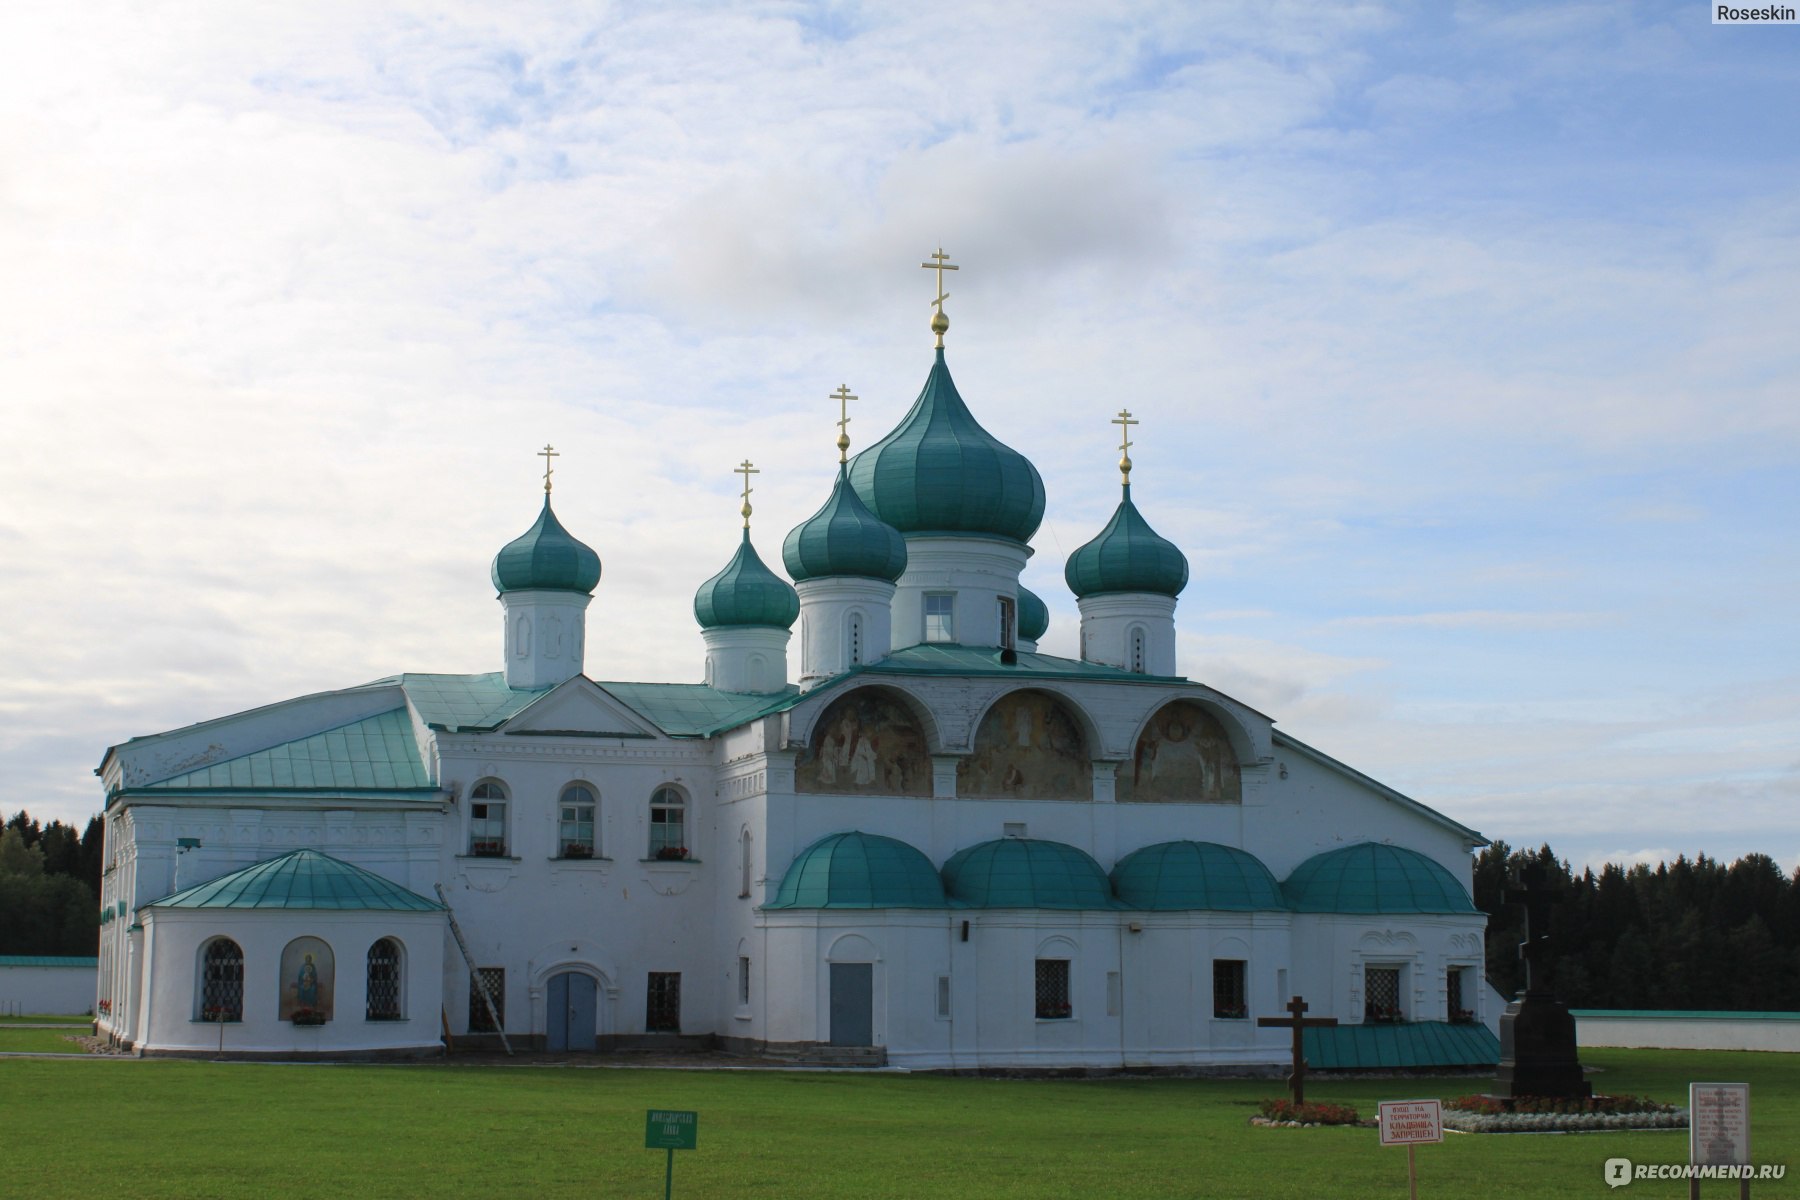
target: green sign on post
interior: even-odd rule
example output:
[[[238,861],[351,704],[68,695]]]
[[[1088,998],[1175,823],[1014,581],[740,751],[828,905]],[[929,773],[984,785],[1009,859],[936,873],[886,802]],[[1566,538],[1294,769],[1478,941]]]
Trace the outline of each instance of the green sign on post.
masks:
[[[646,1121],[646,1148],[667,1150],[665,1178],[665,1200],[672,1196],[672,1174],[674,1151],[678,1149],[691,1150],[697,1148],[697,1111],[648,1110]]]

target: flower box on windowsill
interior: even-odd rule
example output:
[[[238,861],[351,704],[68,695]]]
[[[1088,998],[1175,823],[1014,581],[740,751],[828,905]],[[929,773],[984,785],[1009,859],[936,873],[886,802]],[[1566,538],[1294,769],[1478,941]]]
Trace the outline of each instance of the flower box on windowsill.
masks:
[[[560,857],[569,860],[588,860],[594,857],[593,847],[589,844],[571,842],[563,845]]]
[[[1072,1017],[1072,1005],[1062,1004],[1064,1005],[1047,1005],[1039,1006],[1036,1019],[1045,1020],[1068,1019]]]
[[[1214,1019],[1243,1020],[1248,1018],[1247,1008],[1242,1007],[1222,1007],[1215,1010]]]
[[[309,1009],[296,1009],[290,1019],[291,1023],[296,1026],[323,1026],[328,1019],[324,1013]]]
[[[1477,1021],[1473,1011],[1465,1009],[1454,1009],[1449,1013],[1449,1024],[1473,1024]]]
[[[475,840],[470,842],[469,856],[499,858],[506,857],[506,846],[503,840]]]
[[[1401,1009],[1394,1007],[1384,1008],[1371,1006],[1365,1009],[1365,1024],[1394,1024],[1405,1023],[1405,1019]]]
[[[229,1010],[218,1008],[208,1008],[203,1010],[199,1020],[206,1023],[242,1023],[241,1015],[232,1015]]]
[[[652,858],[657,861],[689,861],[689,850],[685,847],[677,846],[673,847],[665,846],[656,850]]]

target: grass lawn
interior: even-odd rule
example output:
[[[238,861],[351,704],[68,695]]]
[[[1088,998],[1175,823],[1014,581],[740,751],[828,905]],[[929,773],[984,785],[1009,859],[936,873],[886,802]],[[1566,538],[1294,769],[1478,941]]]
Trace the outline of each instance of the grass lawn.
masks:
[[[65,1039],[65,1034],[88,1032],[88,1028],[74,1029],[37,1028],[21,1027],[17,1028],[0,1028],[0,1053],[16,1053],[23,1052],[84,1054],[82,1047]]]
[[[677,1197],[1131,1197],[1393,1197],[1406,1195],[1405,1153],[1379,1147],[1374,1129],[1261,1129],[1247,1125],[1257,1099],[1280,1092],[1275,1081],[958,1079],[929,1076],[457,1066],[304,1066],[92,1059],[0,1061],[0,1111],[7,1137],[8,1175],[35,1198],[124,1194],[143,1197],[516,1195],[601,1197],[660,1196],[664,1155],[642,1149],[646,1108],[699,1110],[699,1150],[675,1154]],[[1682,1181],[1641,1182],[1615,1194],[1601,1180],[1607,1157],[1673,1163],[1685,1160],[1685,1132],[1459,1136],[1418,1151],[1421,1197],[1685,1197]],[[1753,1142],[1759,1161],[1785,1162],[1800,1142],[1800,1062],[1779,1054],[1594,1050],[1597,1088],[1684,1102],[1688,1080],[1748,1081],[1752,1086]],[[1308,1098],[1354,1105],[1369,1114],[1378,1100],[1457,1095],[1485,1087],[1479,1079],[1316,1080]],[[1800,1161],[1790,1179],[1755,1185],[1756,1199],[1800,1195]],[[1735,1186],[1714,1182],[1703,1195],[1735,1196]],[[96,1131],[75,1149],[68,1134],[77,1127]]]
[[[91,1026],[93,1017],[83,1014],[65,1015],[43,1014],[18,1015],[0,1016],[0,1026],[23,1024],[58,1024]]]

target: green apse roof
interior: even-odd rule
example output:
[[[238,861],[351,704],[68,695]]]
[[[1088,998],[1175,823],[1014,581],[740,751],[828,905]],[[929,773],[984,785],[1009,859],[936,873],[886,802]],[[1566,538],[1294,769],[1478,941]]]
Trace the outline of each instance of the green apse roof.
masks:
[[[1348,913],[1472,913],[1476,911],[1465,889],[1444,866],[1413,850],[1380,843],[1365,842],[1318,854],[1299,865],[1282,885],[1290,907],[1301,912]]]
[[[1021,586],[1018,595],[1017,622],[1017,634],[1020,639],[1034,642],[1042,638],[1047,631],[1049,623],[1049,612],[1046,604],[1037,594]]]
[[[893,431],[850,461],[848,476],[858,494],[875,516],[905,534],[941,533],[983,535],[1025,543],[1037,529],[1044,513],[1045,491],[1037,470],[1024,456],[1004,445],[980,426],[956,390],[940,347],[930,374],[914,406]]]
[[[725,568],[702,584],[694,596],[694,614],[702,628],[757,626],[790,628],[799,615],[799,600],[793,587],[770,570],[755,552],[747,526],[737,551]]]
[[[944,888],[930,860],[920,850],[893,838],[857,832],[828,835],[799,854],[784,876],[775,900],[764,907],[771,909],[817,909],[946,908]]]
[[[848,576],[897,581],[908,562],[905,542],[900,532],[873,515],[849,483],[847,466],[842,465],[828,501],[819,511],[789,532],[783,545],[783,560],[791,577],[797,582],[815,578]]]
[[[542,510],[537,520],[527,532],[502,548],[492,563],[491,578],[498,593],[526,590],[552,590],[591,593],[601,577],[601,561],[594,551],[568,533],[554,515],[547,493]]]
[[[1209,842],[1173,841],[1145,847],[1130,854],[1115,865],[1111,880],[1118,899],[1131,907],[1149,910],[1179,910],[1286,911],[1287,905],[1276,879],[1256,857],[1240,849]]]
[[[1303,1031],[1303,1054],[1309,1065],[1316,1069],[1385,1069],[1435,1067],[1493,1066],[1498,1062],[1500,1049],[1498,1037],[1484,1025],[1437,1022],[1410,1022],[1394,1024],[1363,1024],[1308,1028]]]
[[[191,790],[198,789],[395,790],[429,789],[434,786],[425,768],[406,709],[396,709],[311,736],[198,769],[146,786],[153,790]]]
[[[1154,593],[1174,597],[1180,593],[1188,581],[1188,563],[1179,548],[1154,532],[1133,504],[1127,482],[1119,506],[1102,532],[1070,555],[1065,566],[1065,581],[1078,598],[1105,593]]]
[[[941,871],[947,893],[953,901],[980,908],[1117,909],[1106,874],[1092,858],[1074,846],[1056,842],[1005,837],[963,849],[952,856]]]
[[[153,902],[153,906],[171,908],[394,911],[437,911],[444,907],[372,872],[310,849],[300,849],[253,865]]]

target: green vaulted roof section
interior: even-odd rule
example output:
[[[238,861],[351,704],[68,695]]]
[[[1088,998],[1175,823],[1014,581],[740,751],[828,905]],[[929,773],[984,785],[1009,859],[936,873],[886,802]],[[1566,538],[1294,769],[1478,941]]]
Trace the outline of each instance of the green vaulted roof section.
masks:
[[[204,909],[256,909],[369,911],[437,911],[444,907],[372,872],[312,850],[301,849],[253,865],[153,902],[145,907]]]
[[[1303,1031],[1303,1051],[1308,1064],[1315,1069],[1389,1069],[1462,1066],[1490,1067],[1498,1063],[1499,1039],[1483,1025],[1436,1022],[1414,1022],[1397,1024],[1366,1024],[1308,1028]]]
[[[1112,667],[1036,653],[1018,651],[1016,664],[1002,664],[1000,650],[939,643],[917,645],[897,650],[877,663],[857,668],[852,674],[1000,676],[1019,678],[1050,678],[1074,680],[1115,680],[1132,683],[1186,681],[1178,677],[1162,677],[1134,674]]]
[[[937,872],[925,854],[900,840],[858,832],[828,835],[802,852],[786,872],[775,900],[764,907],[771,909],[828,909],[945,908],[947,899]]]
[[[1387,844],[1364,842],[1317,855],[1300,864],[1282,885],[1291,908],[1303,912],[1376,914],[1383,913],[1472,913],[1476,911],[1466,891],[1447,869],[1416,851]]]
[[[149,790],[432,790],[406,709],[396,709],[311,736],[201,768],[147,786]]]
[[[1176,841],[1149,846],[1131,853],[1116,864],[1111,877],[1117,899],[1133,907],[1148,910],[1177,910],[1286,911],[1286,902],[1274,877],[1258,859],[1243,850],[1210,842]]]
[[[1076,847],[1056,842],[1007,837],[966,848],[953,855],[942,870],[946,891],[952,900],[978,908],[1118,909],[1105,873],[1093,859]]]
[[[789,707],[801,697],[793,687],[774,695],[725,692],[702,684],[596,682],[597,686],[672,737],[699,737],[734,728],[763,715]],[[546,694],[546,690],[508,689],[500,672],[480,675],[406,675],[399,678],[409,699],[427,726],[450,731],[483,731],[495,728]]]

